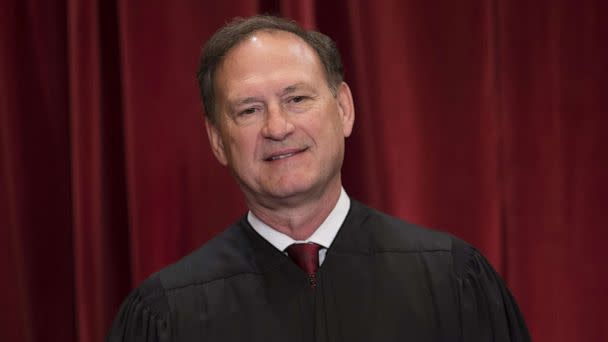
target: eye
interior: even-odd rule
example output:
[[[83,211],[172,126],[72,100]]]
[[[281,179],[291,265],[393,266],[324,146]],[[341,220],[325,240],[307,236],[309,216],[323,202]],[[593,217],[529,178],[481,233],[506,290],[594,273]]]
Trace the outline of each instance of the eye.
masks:
[[[305,92],[299,92],[300,95],[294,94],[285,98],[284,107],[285,109],[295,113],[301,113],[306,112],[315,107],[316,100],[316,96],[312,94]]]
[[[256,112],[256,108],[252,107],[253,108],[248,108],[240,112],[239,111],[239,116],[244,115],[248,115],[252,114]]]
[[[310,96],[302,95],[296,95],[298,96],[293,96],[289,98],[289,102],[294,103],[301,103],[306,101],[310,99]]]
[[[290,97],[290,102],[295,103],[300,103],[304,101],[309,98],[306,96],[295,96],[291,98]]]

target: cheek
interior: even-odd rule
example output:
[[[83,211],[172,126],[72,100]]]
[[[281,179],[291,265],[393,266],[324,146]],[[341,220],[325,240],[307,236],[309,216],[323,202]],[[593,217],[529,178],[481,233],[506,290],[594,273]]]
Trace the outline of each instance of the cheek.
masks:
[[[331,112],[323,119],[325,120],[320,120],[321,124],[316,127],[316,132],[322,132],[323,138],[325,140],[334,142],[338,139],[343,139],[344,135],[344,128],[341,121],[340,121],[337,113]]]
[[[315,135],[325,135],[329,132],[335,130],[335,120],[333,120],[333,116],[337,114],[331,111],[325,106],[316,110],[309,115],[305,116],[304,120],[304,124],[309,132],[313,133]]]
[[[257,142],[254,134],[238,134],[240,135],[233,136],[230,142],[230,153],[234,162],[247,164],[255,160]]]

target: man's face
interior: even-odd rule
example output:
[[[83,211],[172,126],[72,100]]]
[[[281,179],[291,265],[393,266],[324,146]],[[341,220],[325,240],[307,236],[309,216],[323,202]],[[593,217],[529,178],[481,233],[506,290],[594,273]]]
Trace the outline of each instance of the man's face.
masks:
[[[340,173],[344,152],[344,138],[350,135],[354,119],[352,97],[348,86],[344,83],[338,88],[336,96],[331,92],[321,63],[314,50],[296,35],[281,31],[268,32],[258,32],[231,49],[217,70],[215,83],[217,126],[206,123],[213,151],[220,163],[230,168],[243,190],[250,205],[270,206],[320,198],[326,191],[340,189]]]

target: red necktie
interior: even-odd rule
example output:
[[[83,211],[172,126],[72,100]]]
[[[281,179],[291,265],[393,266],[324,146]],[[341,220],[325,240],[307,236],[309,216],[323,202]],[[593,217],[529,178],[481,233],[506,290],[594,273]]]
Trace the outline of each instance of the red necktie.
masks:
[[[308,274],[310,284],[312,288],[315,288],[317,284],[316,279],[316,272],[319,266],[319,258],[318,253],[321,246],[314,243],[296,243],[287,247],[286,251],[290,258],[302,269]]]

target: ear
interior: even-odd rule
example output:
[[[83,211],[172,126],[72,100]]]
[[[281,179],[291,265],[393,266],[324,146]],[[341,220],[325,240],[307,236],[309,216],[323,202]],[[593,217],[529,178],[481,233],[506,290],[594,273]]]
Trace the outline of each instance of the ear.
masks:
[[[352,133],[352,129],[354,124],[355,115],[354,104],[351,91],[348,85],[343,81],[337,92],[337,97],[339,109],[339,112],[341,116],[344,137],[348,137]]]
[[[225,149],[220,130],[216,125],[210,122],[208,118],[205,118],[205,124],[210,144],[212,151],[216,158],[223,166],[227,166],[227,158]]]

